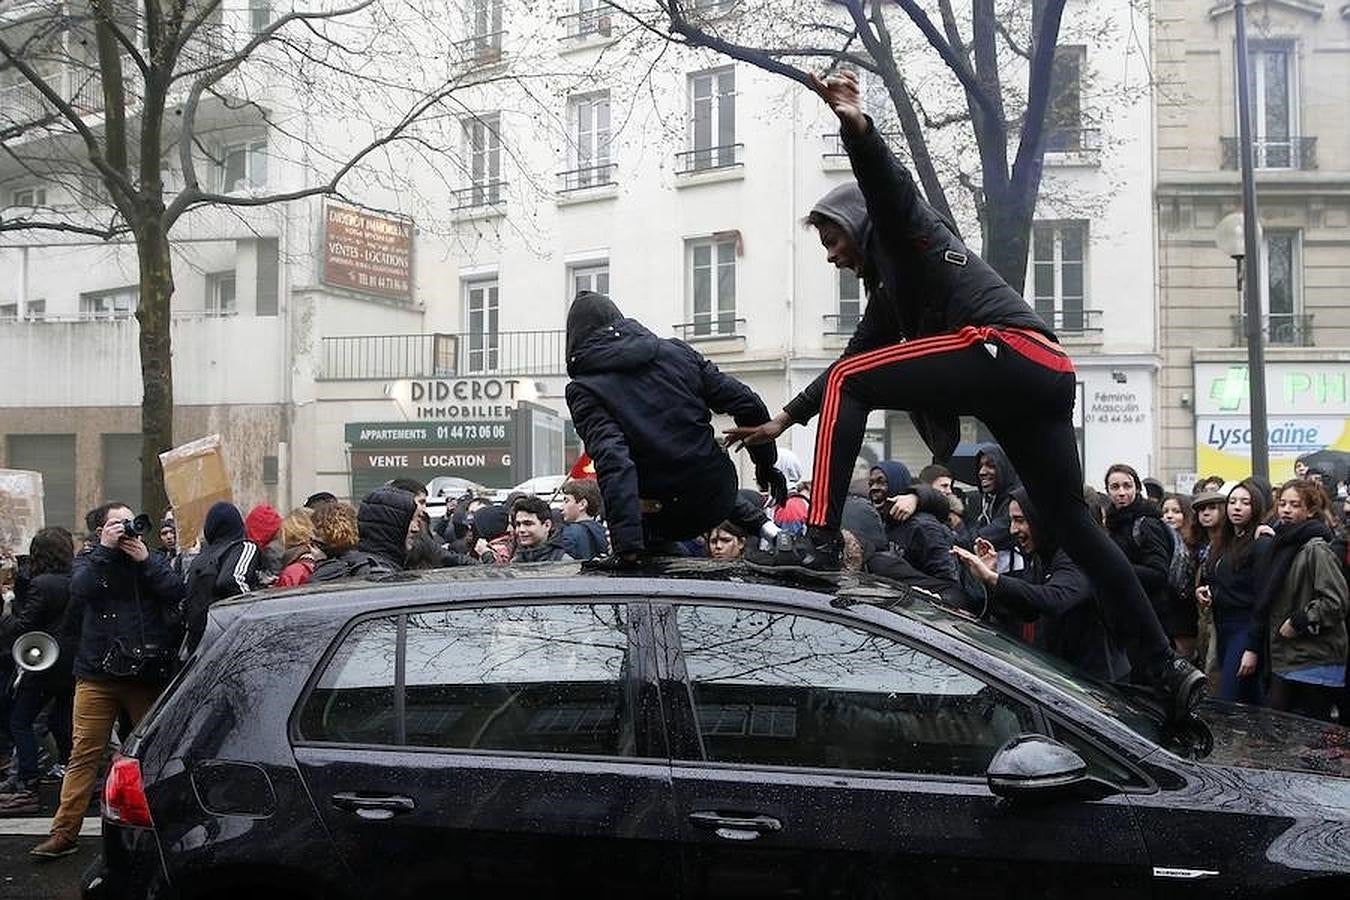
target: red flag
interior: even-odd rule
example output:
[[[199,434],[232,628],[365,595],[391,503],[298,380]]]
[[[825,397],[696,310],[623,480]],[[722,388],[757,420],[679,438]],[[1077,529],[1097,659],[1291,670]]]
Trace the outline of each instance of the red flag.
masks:
[[[593,462],[588,454],[582,453],[580,457],[576,460],[569,473],[569,478],[575,480],[596,480],[597,476]]]

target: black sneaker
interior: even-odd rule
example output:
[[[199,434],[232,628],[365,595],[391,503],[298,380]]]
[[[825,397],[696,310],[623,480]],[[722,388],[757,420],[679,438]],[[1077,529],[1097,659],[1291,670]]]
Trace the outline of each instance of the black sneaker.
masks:
[[[1164,667],[1155,683],[1155,689],[1170,710],[1171,718],[1175,721],[1186,721],[1207,693],[1207,680],[1204,674],[1185,658],[1174,656]]]
[[[813,528],[803,536],[790,536],[783,533],[779,535],[774,550],[746,555],[747,560],[760,565],[789,568],[797,568],[815,571],[839,571],[842,567],[843,540],[840,532]]]

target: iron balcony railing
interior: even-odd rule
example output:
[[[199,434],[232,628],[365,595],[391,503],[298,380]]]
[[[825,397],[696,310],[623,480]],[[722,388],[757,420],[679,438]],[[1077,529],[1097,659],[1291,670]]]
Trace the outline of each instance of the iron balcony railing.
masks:
[[[488,64],[500,61],[504,56],[503,43],[507,32],[503,30],[473,35],[464,40],[453,43],[452,48],[462,60],[478,64]]]
[[[1043,150],[1047,153],[1097,153],[1102,149],[1101,132],[1100,128],[1048,128],[1045,134]]]
[[[565,332],[543,331],[342,336],[322,338],[320,380],[330,381],[447,378],[477,375],[561,376],[566,373]]]
[[[563,193],[616,184],[613,176],[617,165],[611,162],[565,171],[559,173],[560,184],[559,191]]]
[[[506,185],[506,181],[498,180],[475,184],[464,188],[451,191],[450,196],[450,209],[454,211],[493,206],[503,203]]]
[[[691,341],[705,339],[735,337],[745,336],[746,319],[724,315],[715,317],[696,315],[694,322],[674,324],[673,328],[677,336],[682,340]]]
[[[1317,137],[1290,137],[1277,139],[1265,138],[1252,140],[1254,165],[1258,169],[1312,170],[1317,168],[1316,151]],[[1240,140],[1233,137],[1221,137],[1221,169],[1232,170],[1239,168]]]
[[[744,144],[737,143],[701,148],[697,148],[675,154],[677,174],[689,174],[735,167],[743,165],[743,154]]]
[[[825,334],[831,336],[848,336],[853,334],[862,318],[862,312],[858,312],[827,314],[823,317],[826,325]]]
[[[561,16],[557,19],[564,29],[563,41],[568,42],[579,41],[594,37],[610,37],[618,14],[609,3],[599,3],[595,8]]]
[[[1313,314],[1289,314],[1275,313],[1262,317],[1263,333],[1266,343],[1273,345],[1296,346],[1304,347],[1313,346]],[[1245,346],[1247,342],[1247,316],[1243,314],[1231,316],[1232,330],[1232,347]]]
[[[1055,310],[1041,304],[1036,304],[1036,313],[1058,334],[1077,334],[1094,333],[1102,331],[1101,319],[1102,311],[1095,309],[1065,307]]]
[[[822,135],[824,146],[822,153],[823,159],[847,158],[847,151],[844,146],[841,136],[836,132],[830,132]],[[880,133],[883,140],[897,157],[907,160],[908,149],[902,132],[896,131],[884,131]]]

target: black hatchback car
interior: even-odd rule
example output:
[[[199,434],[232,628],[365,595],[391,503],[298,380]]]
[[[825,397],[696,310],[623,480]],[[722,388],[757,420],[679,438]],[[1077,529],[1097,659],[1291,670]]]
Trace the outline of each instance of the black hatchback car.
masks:
[[[103,833],[105,868],[86,885],[86,895],[126,897],[595,897],[692,898],[1017,897],[1350,897],[1350,742],[1344,729],[1259,710],[1212,704],[1187,734],[1169,735],[1150,705],[889,584],[840,576],[805,579],[728,564],[689,561],[620,575],[571,565],[450,570],[247,597],[216,606],[197,655],[138,728],[106,781]]]

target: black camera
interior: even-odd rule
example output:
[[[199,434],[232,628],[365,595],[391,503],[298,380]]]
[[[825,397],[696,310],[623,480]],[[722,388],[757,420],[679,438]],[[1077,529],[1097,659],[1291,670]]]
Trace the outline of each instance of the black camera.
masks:
[[[123,536],[132,538],[141,537],[151,531],[153,523],[151,517],[147,514],[143,513],[134,517],[134,519],[126,519],[121,522],[123,529]]]
[[[167,681],[173,676],[177,657],[174,649],[155,645],[129,646],[120,638],[114,641],[105,654],[100,667],[105,674],[120,678],[137,678],[153,681]]]

